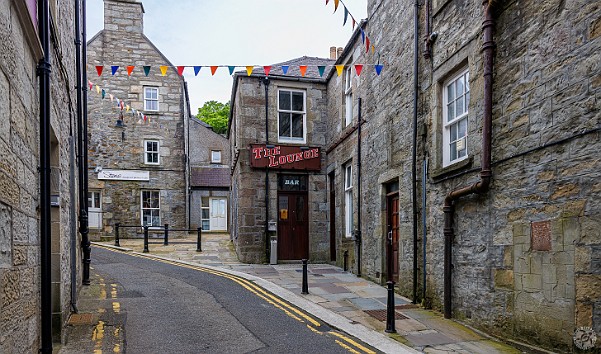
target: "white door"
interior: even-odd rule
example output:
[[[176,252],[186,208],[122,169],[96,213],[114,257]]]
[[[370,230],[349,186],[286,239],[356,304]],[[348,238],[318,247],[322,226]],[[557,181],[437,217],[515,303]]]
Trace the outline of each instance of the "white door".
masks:
[[[210,229],[213,231],[226,231],[227,229],[226,198],[210,198]]]
[[[94,229],[98,229],[102,228],[102,216],[101,195],[101,191],[89,191],[88,202],[88,227]]]

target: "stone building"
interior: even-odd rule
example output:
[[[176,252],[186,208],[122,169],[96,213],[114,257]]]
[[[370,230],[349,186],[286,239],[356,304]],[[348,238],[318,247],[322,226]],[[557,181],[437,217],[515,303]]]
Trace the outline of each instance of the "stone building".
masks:
[[[320,261],[329,261],[329,235],[324,231],[327,227],[327,201],[325,192],[326,184],[323,150],[325,146],[326,114],[326,74],[320,75],[317,66],[331,65],[335,60],[307,57],[303,57],[275,65],[266,78],[264,70],[257,70],[249,76],[246,72],[234,74],[228,135],[230,140],[232,163],[232,173],[231,208],[232,212],[231,235],[240,260],[252,263],[259,263],[269,260],[272,236],[277,242],[277,259],[282,260],[298,260],[305,258]],[[301,74],[299,65],[309,65],[305,74]],[[282,67],[287,67],[288,73],[284,73]]]
[[[92,84],[98,86],[100,93],[93,89],[89,101],[89,170],[90,232],[97,237],[112,233],[115,224],[161,227],[165,224],[180,229],[188,227],[188,207],[187,200],[188,180],[186,152],[187,148],[189,107],[186,94],[187,88],[185,82],[176,69],[143,33],[143,19],[144,9],[141,2],[133,0],[104,0],[104,29],[88,41],[88,75]],[[120,231],[123,237],[134,236],[142,230],[133,228]],[[105,72],[98,77],[96,66],[102,66]],[[115,66],[120,66],[113,75],[111,69]],[[133,67],[130,73],[126,66]]]
[[[52,340],[60,341],[70,311],[75,306],[79,285],[82,281],[81,266],[80,237],[77,232],[78,189],[76,152],[78,145],[76,103],[76,78],[75,13],[74,2],[54,2],[50,8],[51,28],[36,9],[44,2],[0,0],[0,115],[0,215],[0,353],[17,353],[52,352]],[[50,178],[49,188],[40,187],[48,174]],[[49,153],[48,170],[41,158]],[[48,77],[49,89],[42,83],[43,77]],[[48,49],[44,58],[43,44],[48,42]],[[44,69],[43,62],[48,62],[50,71]],[[49,140],[44,140],[45,132],[49,132]],[[47,172],[41,174],[40,165]]]
[[[230,164],[230,156],[229,141],[222,135],[218,134],[207,124],[195,118],[190,118],[190,148],[189,152],[190,166],[190,227],[194,229],[200,227],[205,231],[227,232],[230,217],[229,212]]]

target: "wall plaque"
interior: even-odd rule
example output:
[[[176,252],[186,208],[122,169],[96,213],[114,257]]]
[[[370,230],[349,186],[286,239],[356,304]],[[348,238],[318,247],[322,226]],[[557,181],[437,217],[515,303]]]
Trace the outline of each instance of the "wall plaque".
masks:
[[[149,181],[149,171],[125,170],[103,170],[98,173],[98,180],[114,180],[137,181]]]
[[[531,250],[536,251],[551,251],[551,223],[548,219],[547,221],[533,222],[531,224]]]

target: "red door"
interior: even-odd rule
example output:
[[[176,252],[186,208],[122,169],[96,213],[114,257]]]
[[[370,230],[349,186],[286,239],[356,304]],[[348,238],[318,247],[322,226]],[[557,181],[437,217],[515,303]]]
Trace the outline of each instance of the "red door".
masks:
[[[398,279],[399,271],[399,201],[398,192],[395,192],[387,196],[387,263],[388,280],[394,280]]]
[[[308,239],[308,204],[306,192],[278,192],[278,259],[283,260],[293,260],[308,259],[309,254]]]

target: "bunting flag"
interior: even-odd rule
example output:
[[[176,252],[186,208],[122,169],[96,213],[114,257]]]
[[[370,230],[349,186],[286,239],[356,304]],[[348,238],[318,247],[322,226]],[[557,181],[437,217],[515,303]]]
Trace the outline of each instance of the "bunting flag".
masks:
[[[96,66],[96,71],[97,69],[98,76],[101,76],[103,71],[103,66]]]
[[[376,66],[375,64],[375,69],[378,76],[379,76],[382,70],[383,66],[384,65],[378,64]]]
[[[318,66],[318,69],[320,77],[324,77],[323,76],[325,70],[325,66]]]
[[[147,75],[148,77],[150,70],[151,66],[143,66],[144,72],[146,77]]]
[[[281,66],[282,71],[284,75],[286,75],[288,71],[289,67],[288,65],[285,65]]]
[[[363,68],[363,65],[361,64],[358,64],[354,65],[356,73],[357,73],[357,76],[360,76],[361,72]]]
[[[127,66],[127,70],[128,76],[131,76],[131,74],[133,71],[135,67],[136,66]]]
[[[344,16],[343,25],[344,27],[346,23],[348,18],[348,14],[349,14],[348,10],[345,5],[344,8]]]
[[[273,66],[263,66],[264,71],[266,76],[268,76],[272,67]]]
[[[337,71],[338,76],[341,76],[343,72],[344,68],[344,65],[337,65],[335,66]]]
[[[180,77],[181,76],[183,75],[183,72],[185,68],[185,66],[177,66],[177,70]]]
[[[218,66],[212,66],[210,67],[212,75],[215,75],[216,69],[217,71]]]
[[[339,3],[340,0],[334,0],[334,7],[335,5],[334,13],[336,12],[338,7]]]
[[[334,12],[332,13],[336,13],[339,4],[342,4],[344,9],[343,28],[345,26],[348,20],[348,17],[350,17],[352,21],[352,30],[354,31],[357,24],[357,21],[353,15],[348,9],[346,5],[343,0],[334,0]],[[362,43],[366,43],[365,42],[367,36],[363,28],[361,28]],[[375,46],[371,45],[370,47],[369,43],[366,47],[366,53],[368,53],[371,46],[372,52],[372,53],[375,52]],[[330,0],[326,0],[326,6],[328,5],[329,1]]]
[[[126,105],[126,112],[129,112],[130,108],[131,108],[130,105]]]
[[[112,94],[109,94],[110,101],[112,101],[114,97]]]
[[[365,33],[363,29],[361,29],[362,44],[363,43],[365,43]]]
[[[93,83],[90,81],[88,81],[89,88],[91,91],[93,87]]]
[[[114,65],[112,66],[111,67],[112,75],[116,75],[115,74],[117,71],[119,67],[119,66]]]
[[[233,71],[234,72],[236,67],[234,66],[228,66],[229,74],[232,75],[233,75]]]
[[[197,76],[202,67],[203,66],[194,66],[194,70],[195,76]]]
[[[164,66],[160,66],[160,69],[162,76],[165,76],[167,71],[168,67],[163,65]]]
[[[299,68],[301,75],[302,76],[304,77],[306,73],[307,69],[307,66],[305,65],[300,65]]]
[[[330,0],[325,0],[325,4],[327,5],[329,1]]]
[[[366,53],[369,52],[370,44],[369,36],[368,38],[367,35],[365,40],[366,48]]]
[[[99,95],[100,92],[100,88],[97,84],[96,86],[96,90]]]
[[[353,17],[352,20],[352,28],[354,32],[354,30],[356,25],[356,21]]]
[[[102,91],[101,90],[102,93],[101,95],[103,100],[105,97],[106,92],[105,91],[103,88]]]
[[[251,75],[254,68],[254,66],[246,66],[247,75],[249,76]]]

